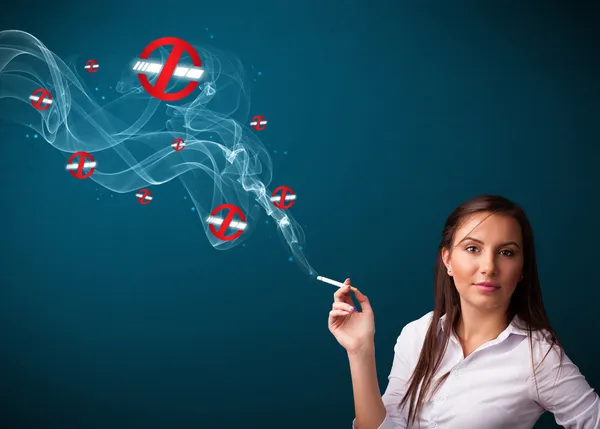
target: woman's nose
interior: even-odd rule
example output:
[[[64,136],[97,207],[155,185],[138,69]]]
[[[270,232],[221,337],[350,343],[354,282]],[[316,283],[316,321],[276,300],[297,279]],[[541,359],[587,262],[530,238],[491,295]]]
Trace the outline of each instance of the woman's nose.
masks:
[[[495,255],[491,254],[487,254],[489,255],[483,257],[481,261],[480,269],[482,274],[491,275],[495,275],[496,273],[496,262]]]

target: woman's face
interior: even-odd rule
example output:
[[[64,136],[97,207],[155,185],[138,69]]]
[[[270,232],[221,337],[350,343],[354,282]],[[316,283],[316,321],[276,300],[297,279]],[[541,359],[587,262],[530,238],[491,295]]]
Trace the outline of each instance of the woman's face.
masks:
[[[515,218],[501,214],[478,213],[469,217],[455,233],[452,253],[447,249],[443,249],[442,256],[445,265],[453,279],[461,300],[461,306],[469,305],[481,310],[487,310],[506,309],[517,284],[521,279],[524,260],[521,227]]]

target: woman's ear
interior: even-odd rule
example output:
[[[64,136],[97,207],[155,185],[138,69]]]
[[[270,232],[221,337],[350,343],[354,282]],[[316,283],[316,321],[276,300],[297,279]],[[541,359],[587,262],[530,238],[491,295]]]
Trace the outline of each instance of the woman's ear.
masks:
[[[450,252],[447,248],[443,248],[441,254],[442,260],[445,266],[448,271],[448,274],[451,274],[451,269],[450,256]]]

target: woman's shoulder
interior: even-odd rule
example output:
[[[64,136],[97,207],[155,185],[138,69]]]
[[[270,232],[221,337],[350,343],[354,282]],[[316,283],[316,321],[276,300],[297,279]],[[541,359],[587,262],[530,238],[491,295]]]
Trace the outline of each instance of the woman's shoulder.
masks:
[[[417,319],[413,320],[405,325],[404,329],[408,329],[414,331],[422,331],[426,332],[430,325],[433,317],[434,311],[430,311],[425,314]]]
[[[417,359],[423,344],[423,343],[433,317],[433,310],[416,319],[406,324],[402,329],[396,341],[395,351],[398,355],[402,355],[407,361],[412,360],[408,358],[411,357]]]
[[[411,321],[404,326],[400,334],[400,337],[405,337],[416,338],[422,340],[425,336],[430,325],[433,317],[434,312],[430,311],[417,319]]]
[[[560,364],[565,360],[566,355],[561,344],[554,339],[551,333],[545,330],[534,330],[531,335],[532,339],[531,348],[532,346],[533,360],[534,364],[539,365],[545,364],[544,365],[552,367]]]
[[[532,345],[535,348],[546,351],[552,349],[559,351],[563,348],[561,345],[549,330],[545,329],[536,329],[532,327],[516,315],[511,324],[512,331],[527,336],[530,332]]]

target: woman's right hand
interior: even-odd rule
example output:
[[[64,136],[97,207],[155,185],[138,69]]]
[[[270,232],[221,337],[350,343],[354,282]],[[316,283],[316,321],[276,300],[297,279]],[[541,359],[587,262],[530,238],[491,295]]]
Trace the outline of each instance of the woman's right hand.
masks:
[[[328,325],[330,331],[336,339],[348,353],[353,353],[373,343],[375,331],[373,310],[370,305],[368,298],[356,288],[355,295],[362,309],[361,313],[354,307],[350,294],[350,279],[346,279],[345,286],[338,289],[334,294],[334,301],[332,305],[332,309],[329,314]]]

